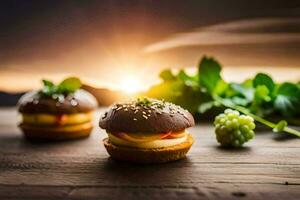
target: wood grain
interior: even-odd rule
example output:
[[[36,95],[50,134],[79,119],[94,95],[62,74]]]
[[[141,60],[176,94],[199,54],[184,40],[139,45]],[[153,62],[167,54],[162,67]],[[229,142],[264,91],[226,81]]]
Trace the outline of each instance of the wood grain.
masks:
[[[1,120],[0,125],[0,199],[125,199],[230,199],[234,198],[253,199],[299,199],[300,195],[300,139],[288,137],[267,132],[261,132],[257,133],[256,139],[247,144],[245,148],[238,150],[219,148],[214,138],[213,127],[209,124],[199,124],[195,127],[190,129],[196,140],[186,159],[166,164],[152,165],[136,165],[110,160],[100,140],[105,137],[105,132],[96,127],[92,135],[88,139],[64,142],[48,143],[33,143],[25,140],[16,125],[17,115],[15,109],[0,109],[0,116]],[[101,110],[96,114],[95,119],[99,117]]]

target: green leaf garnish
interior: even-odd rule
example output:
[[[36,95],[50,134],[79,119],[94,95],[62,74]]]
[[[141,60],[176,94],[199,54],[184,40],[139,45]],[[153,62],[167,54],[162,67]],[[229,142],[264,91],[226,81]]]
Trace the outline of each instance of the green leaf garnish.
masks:
[[[54,83],[48,80],[43,79],[42,81],[45,87],[54,87]]]
[[[140,97],[142,98],[137,98],[136,103],[138,105],[151,106],[152,105],[152,101],[146,97]]]
[[[69,78],[68,78],[62,81],[58,86],[58,90],[63,93],[72,93],[79,89],[82,85],[81,81],[79,81],[81,80],[75,77],[71,77]]]
[[[56,90],[56,87],[53,82],[52,82],[48,80],[42,80],[42,81],[44,85],[44,86],[41,91],[44,95],[49,96],[51,96],[53,92],[57,91]]]
[[[42,80],[44,87],[40,90],[40,94],[45,96],[62,95],[67,95],[73,93],[77,90],[82,86],[80,79],[79,79],[75,77],[71,77],[62,81],[60,84],[56,85],[52,82],[48,80]]]

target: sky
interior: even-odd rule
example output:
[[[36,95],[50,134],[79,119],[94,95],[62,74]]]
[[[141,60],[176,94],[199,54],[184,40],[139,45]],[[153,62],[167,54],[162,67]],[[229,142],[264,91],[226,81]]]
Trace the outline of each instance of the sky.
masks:
[[[225,66],[227,77],[234,77],[231,72],[242,70],[236,77],[241,78],[240,74],[249,75],[249,69],[243,71],[245,66],[254,70],[263,68],[280,80],[284,78],[271,67],[288,69],[283,77],[300,79],[300,61],[299,57],[300,49],[300,1],[263,1],[257,0],[247,1],[233,0],[229,1],[209,0],[186,1],[172,0],[162,0],[158,1],[142,0],[127,1],[115,0],[105,1],[31,0],[24,1],[18,0],[2,0],[0,4],[0,90],[13,91],[21,91],[39,87],[41,77],[57,81],[69,75],[80,76],[85,82],[98,87],[108,87],[114,89],[125,89],[130,86],[139,89],[143,89],[157,81],[157,75],[161,69],[167,67],[178,68],[195,66],[202,55],[210,55],[215,57]]]

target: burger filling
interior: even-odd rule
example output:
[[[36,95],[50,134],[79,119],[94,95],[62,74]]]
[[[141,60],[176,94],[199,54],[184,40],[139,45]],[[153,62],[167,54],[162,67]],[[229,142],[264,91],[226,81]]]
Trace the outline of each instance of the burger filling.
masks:
[[[22,123],[24,124],[37,125],[62,125],[60,126],[68,125],[81,124],[92,121],[93,113],[91,112],[87,113],[84,113],[68,114],[55,115],[47,114],[22,114]]]
[[[173,132],[157,134],[149,133],[108,133],[109,138],[110,142],[116,145],[123,146],[139,148],[159,148],[173,146],[184,142],[187,138],[188,132],[185,130],[178,132]]]
[[[66,126],[48,126],[47,129],[48,131],[55,132],[71,132],[83,130],[92,128],[92,124],[90,122],[86,122],[86,123],[72,125]],[[22,124],[21,127],[23,128],[27,128],[33,130],[41,130],[41,131],[45,129],[45,127],[43,126],[34,126],[27,124]]]

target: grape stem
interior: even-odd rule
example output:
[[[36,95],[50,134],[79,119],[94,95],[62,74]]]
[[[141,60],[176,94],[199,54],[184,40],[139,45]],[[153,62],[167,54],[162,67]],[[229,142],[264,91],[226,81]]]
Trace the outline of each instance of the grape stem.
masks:
[[[213,95],[213,99],[224,106],[230,108],[234,109],[246,115],[250,116],[255,120],[273,129],[276,128],[276,124],[256,115],[252,113],[247,109],[241,106],[236,105],[225,99],[222,98],[217,95]],[[300,132],[287,126],[286,125],[283,129],[284,132],[294,135],[298,137],[300,137]]]

